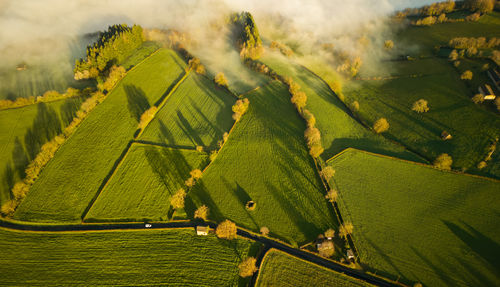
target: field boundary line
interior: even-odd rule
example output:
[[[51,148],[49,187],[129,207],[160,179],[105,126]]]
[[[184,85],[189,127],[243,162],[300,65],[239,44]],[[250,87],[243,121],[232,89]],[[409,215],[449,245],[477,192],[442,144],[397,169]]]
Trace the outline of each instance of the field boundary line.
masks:
[[[466,173],[461,172],[454,170],[444,170],[436,168],[429,164],[427,164],[416,162],[395,157],[371,152],[350,147],[349,147],[336,154],[329,159],[325,161],[328,165],[330,161],[334,160],[338,157],[345,153],[351,152],[351,151],[364,153],[370,155],[383,158],[389,159],[406,163],[416,165],[430,169],[436,170],[445,173],[466,176],[479,179],[488,180],[493,182],[500,183],[500,180],[493,178],[477,175]]]
[[[190,73],[190,70],[182,72],[185,74],[176,82],[176,83],[160,103],[158,104],[156,112],[154,113],[152,118],[149,120],[147,124],[144,128],[140,129],[140,131],[134,138],[134,139],[138,139],[144,132],[148,127],[152,121],[157,118],[156,117],[157,113],[162,109],[167,102],[170,97],[174,94],[177,89],[184,81]]]

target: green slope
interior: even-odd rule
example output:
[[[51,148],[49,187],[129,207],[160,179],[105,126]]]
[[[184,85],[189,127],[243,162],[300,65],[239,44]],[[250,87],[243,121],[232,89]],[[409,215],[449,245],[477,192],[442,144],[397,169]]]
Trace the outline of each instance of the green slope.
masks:
[[[193,150],[180,150],[148,145],[133,144],[126,156],[97,199],[84,220],[86,221],[97,220],[101,221],[118,220],[122,221],[167,220],[170,209],[170,198],[179,188],[184,187],[184,181],[190,177],[189,172],[197,168],[203,168],[207,159],[207,155]]]
[[[332,159],[329,163],[336,171],[334,182],[339,192],[338,206],[344,220],[352,222],[354,226],[353,237],[355,246],[359,252],[360,261],[371,270],[376,270],[378,274],[395,280],[400,276],[400,281],[411,285],[415,282],[422,282],[424,286],[496,286],[500,284],[499,260],[500,256],[500,206],[499,181],[440,171],[431,167],[407,162],[354,150],[349,150]]]
[[[161,286],[238,286],[240,281],[237,264],[249,254],[254,256],[255,243],[241,239],[228,242],[217,239],[214,235],[196,237],[194,229],[88,232],[71,232],[59,233],[37,232],[17,232],[0,229],[0,270],[1,276],[0,285],[7,286]]]
[[[138,120],[143,112],[160,99],[184,72],[183,63],[172,50],[163,49],[156,53],[129,72],[126,76],[108,96],[104,102],[98,105],[79,127],[76,131],[63,145],[45,168],[16,212],[15,218],[22,220],[47,222],[54,221],[79,221],[84,211],[103,183],[106,178],[136,132]]]
[[[140,138],[141,140],[166,144],[172,146],[180,146],[189,147],[202,146],[210,148],[215,148],[218,141],[222,139],[223,132],[228,132],[233,124],[231,107],[236,100],[231,94],[224,89],[217,87],[211,79],[191,73],[172,95],[167,100],[165,104],[156,115],[155,119],[147,126]]]
[[[326,149],[321,158],[327,159],[346,148],[351,147],[417,161],[422,161],[418,157],[407,151],[401,146],[391,143],[382,136],[374,134],[373,132],[365,128],[349,115],[347,110],[343,104],[333,93],[325,82],[303,67],[279,55],[268,53],[262,60],[267,65],[281,75],[290,77],[301,86],[301,90],[307,94],[307,104],[306,108],[312,112],[316,119],[316,127],[321,131],[323,147]]]
[[[290,101],[290,97],[285,86],[276,81],[247,95],[250,102],[249,110],[237,124],[231,133],[228,140],[217,157],[206,170],[201,180],[188,195],[196,205],[207,204],[210,208],[210,218],[218,221],[228,217],[240,226],[258,231],[260,227],[265,226],[269,228],[272,235],[292,242],[302,243],[313,240],[320,233],[329,228],[337,225],[333,212],[324,198],[324,189],[315,171],[312,159],[308,154],[303,137],[305,124],[299,117]],[[244,205],[251,199],[257,204],[255,210],[249,212]]]
[[[318,287],[335,286],[341,287],[360,286],[374,286],[372,285],[355,279],[342,274],[294,257],[280,251],[271,249],[265,256],[261,264],[256,286],[276,286],[305,287],[314,286]]]

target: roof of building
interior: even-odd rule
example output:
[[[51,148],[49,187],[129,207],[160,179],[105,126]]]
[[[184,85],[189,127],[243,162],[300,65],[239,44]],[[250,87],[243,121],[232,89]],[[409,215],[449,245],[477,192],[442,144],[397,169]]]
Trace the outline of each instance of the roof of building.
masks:
[[[199,232],[208,232],[210,229],[210,227],[208,226],[196,226],[196,231]]]

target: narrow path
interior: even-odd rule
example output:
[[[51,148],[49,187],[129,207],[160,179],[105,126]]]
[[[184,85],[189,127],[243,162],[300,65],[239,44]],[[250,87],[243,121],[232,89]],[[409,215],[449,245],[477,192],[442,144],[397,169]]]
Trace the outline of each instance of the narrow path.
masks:
[[[24,231],[62,232],[77,231],[91,231],[114,230],[141,230],[156,229],[177,228],[196,227],[198,223],[190,221],[169,222],[159,223],[151,223],[151,227],[146,227],[144,223],[117,223],[95,224],[79,224],[57,225],[31,224],[17,223],[0,219],[0,227]],[[297,249],[272,239],[253,234],[247,231],[238,228],[237,233],[240,236],[264,244],[264,250],[272,248],[282,251],[288,254],[332,270],[377,286],[389,287],[398,286],[402,286],[382,279],[345,266],[330,260],[328,260],[312,253]],[[207,223],[212,229],[218,226],[214,223]]]

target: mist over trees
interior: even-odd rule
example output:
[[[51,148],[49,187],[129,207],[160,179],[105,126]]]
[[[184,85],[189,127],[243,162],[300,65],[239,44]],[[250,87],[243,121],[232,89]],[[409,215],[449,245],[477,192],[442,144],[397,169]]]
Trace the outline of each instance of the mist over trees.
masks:
[[[240,50],[240,55],[242,59],[250,59],[254,60],[259,58],[263,52],[263,48],[258,29],[252,16],[249,12],[233,13],[230,19],[230,23],[232,23],[232,35],[235,40],[236,44]]]
[[[110,26],[107,31],[101,32],[99,38],[94,44],[87,47],[87,55],[86,59],[82,59],[76,60],[74,71],[76,80],[83,79],[96,78],[103,75],[111,66],[126,59],[130,54],[133,51],[142,44],[144,40],[142,27],[137,25],[130,27],[123,24]]]

